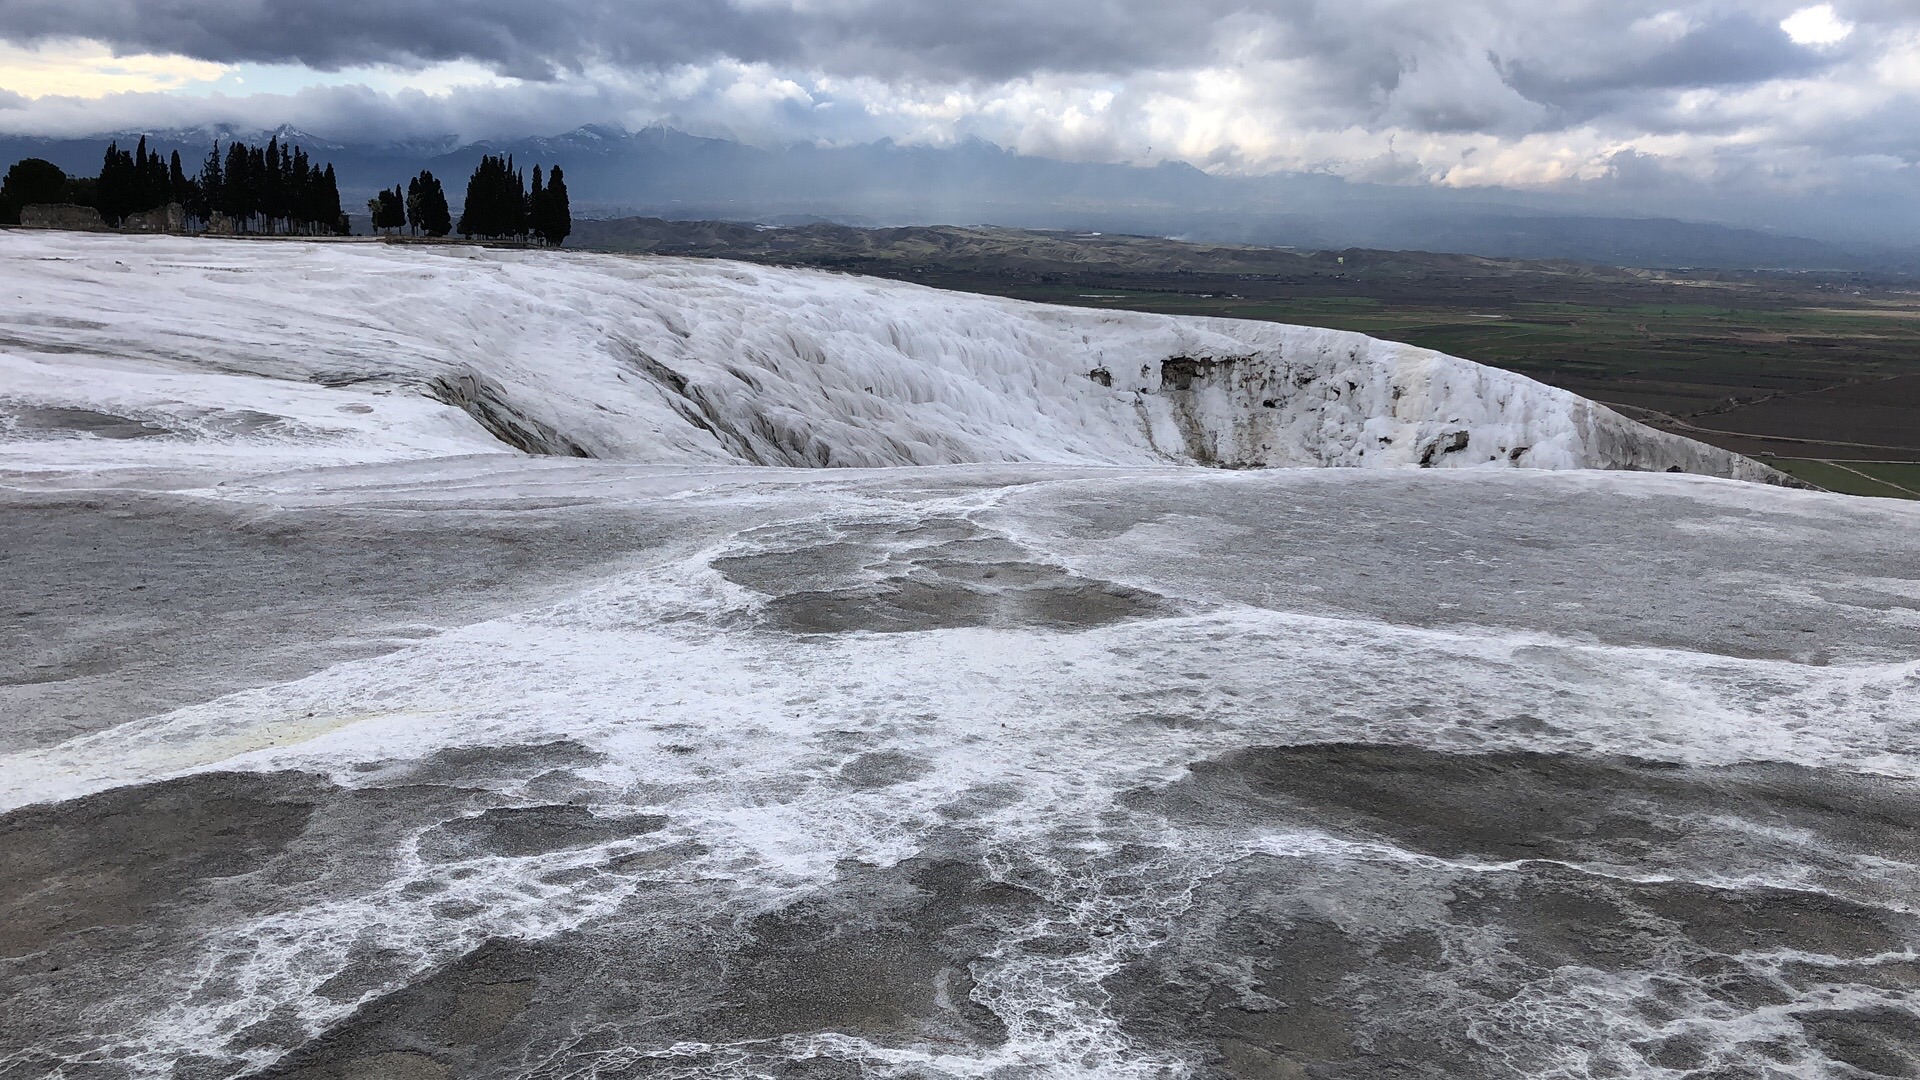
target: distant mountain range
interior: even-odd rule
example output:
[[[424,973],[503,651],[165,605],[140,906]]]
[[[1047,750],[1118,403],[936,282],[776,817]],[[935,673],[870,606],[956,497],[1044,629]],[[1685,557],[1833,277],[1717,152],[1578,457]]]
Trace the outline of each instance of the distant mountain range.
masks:
[[[555,137],[468,143],[449,137],[378,144],[334,142],[292,129],[258,132],[209,129],[147,133],[162,154],[178,149],[191,172],[215,140],[289,138],[336,166],[350,212],[375,191],[428,168],[443,178],[455,200],[482,152],[513,154],[520,163],[564,166],[577,217],[647,216],[788,224],[824,221],[861,225],[976,224],[1102,231],[1315,249],[1412,249],[1509,258],[1569,258],[1615,265],[1663,267],[1920,270],[1920,253],[1837,245],[1797,236],[1697,222],[1578,214],[1550,197],[1516,192],[1363,184],[1315,174],[1220,178],[1179,163],[1147,167],[1067,162],[1019,154],[977,139],[942,148],[881,142],[842,147],[793,146],[771,150],[654,126],[637,132],[590,125]],[[42,156],[72,171],[96,172],[105,142],[138,138],[138,133],[76,139],[0,136],[0,161]]]

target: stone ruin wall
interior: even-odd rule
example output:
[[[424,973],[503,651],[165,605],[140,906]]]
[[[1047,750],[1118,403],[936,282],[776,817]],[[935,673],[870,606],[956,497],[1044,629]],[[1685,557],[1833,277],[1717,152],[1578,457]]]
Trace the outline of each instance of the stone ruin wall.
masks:
[[[23,227],[83,231],[110,231],[96,208],[72,204],[32,204],[20,208],[20,223]],[[155,209],[128,215],[118,230],[134,233],[186,233],[187,221],[184,207],[176,202]]]
[[[98,211],[92,207],[69,204],[35,204],[21,207],[20,222],[23,227],[88,231],[106,231],[106,226]]]

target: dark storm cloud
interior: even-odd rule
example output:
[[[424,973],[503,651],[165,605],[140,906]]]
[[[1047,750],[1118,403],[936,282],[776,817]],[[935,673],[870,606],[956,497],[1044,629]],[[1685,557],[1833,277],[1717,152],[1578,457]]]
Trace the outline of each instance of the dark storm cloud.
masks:
[[[1481,130],[1505,135],[1586,121],[1676,87],[1736,85],[1819,70],[1843,53],[1794,45],[1777,24],[1795,0],[1758,0],[1731,14],[1716,0],[1622,0],[1604,5],[1536,0],[1483,0],[1442,4],[1387,0],[547,0],[0,0],[0,39],[28,44],[73,36],[101,41],[120,51],[177,54],[219,63],[288,63],[329,71],[377,63],[413,67],[448,61],[475,61],[505,75],[538,81],[582,70],[653,71],[729,60],[893,83],[990,85],[1046,74],[1112,77],[1289,61],[1288,104],[1332,126],[1354,124],[1451,133]],[[1678,37],[1650,39],[1636,27],[1650,19],[1677,17],[1689,28]],[[1897,16],[1899,0],[1860,0],[1876,18]]]
[[[953,142],[973,135],[1038,156],[1145,163],[1171,159],[1225,171],[1303,170],[1404,184],[1552,186],[1619,178],[1610,196],[1632,203],[1629,180],[1659,174],[1664,189],[1724,177],[1737,189],[1771,184],[1832,191],[1869,172],[1920,182],[1920,88],[1910,76],[1920,52],[1920,7],[1910,0],[1228,0],[0,0],[0,45],[51,46],[11,67],[0,50],[0,132],[81,134],[197,124],[268,128],[285,122],[340,139],[549,135],[587,123],[669,126],[756,143]],[[325,77],[245,70],[181,75],[142,94],[64,89],[84,80],[35,79],[36,66],[68,49],[78,66],[107,67],[72,38],[103,42],[121,54],[181,55],[222,65],[285,64],[347,74]],[[517,80],[486,80],[469,69],[473,63]]]
[[[1714,20],[1687,33],[1681,40],[1640,61],[1621,66],[1608,81],[1617,87],[1646,88],[1705,87],[1755,83],[1769,79],[1807,75],[1838,62],[1839,54],[1825,53],[1794,44],[1777,23],[1766,22],[1743,13]]]
[[[1521,60],[1503,65],[1510,85],[1530,99],[1567,110],[1569,120],[1584,120],[1611,112],[1652,91],[1744,86],[1772,79],[1812,75],[1841,62],[1849,55],[1841,50],[1817,50],[1794,44],[1779,26],[1742,13],[1718,18],[1691,29],[1680,39],[1639,56],[1625,55],[1598,69],[1570,72],[1539,61]]]
[[[123,51],[170,53],[223,63],[294,63],[325,70],[364,64],[431,62],[471,58],[513,75],[536,77],[610,49],[653,60],[712,53],[725,41],[730,47],[767,48],[779,35],[756,43],[756,24],[726,17],[730,8],[713,9],[721,18],[701,18],[703,5],[692,0],[632,5],[630,23],[610,38],[613,11],[601,3],[526,3],[515,0],[476,0],[447,4],[421,0],[12,0],[0,8],[0,34],[21,43],[72,36],[99,40]]]
[[[743,0],[564,0],[539,4],[517,0],[158,0],[11,0],[0,6],[0,36],[20,43],[71,36],[99,40],[126,51],[173,53],[216,62],[295,63],[326,70],[364,64],[474,60],[517,76],[538,78],[586,63],[666,65],[726,58],[837,69],[848,73],[998,79],[1039,71],[1130,70],[1147,64],[1188,61],[1204,54],[1214,37],[1213,20],[1242,5],[1229,2],[1171,4],[1141,0],[1053,3],[1007,0],[969,2],[800,4]]]

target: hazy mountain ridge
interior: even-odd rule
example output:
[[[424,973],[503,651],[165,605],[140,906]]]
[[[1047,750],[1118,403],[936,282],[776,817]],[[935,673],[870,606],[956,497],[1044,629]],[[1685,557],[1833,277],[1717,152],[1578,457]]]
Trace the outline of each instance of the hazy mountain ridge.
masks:
[[[149,145],[194,162],[218,139],[289,139],[337,165],[350,204],[425,168],[443,177],[455,191],[482,153],[507,153],[528,164],[563,165],[579,217],[643,215],[784,223],[820,220],[875,226],[990,223],[1018,227],[1118,231],[1226,242],[1315,248],[1416,249],[1514,258],[1569,258],[1620,265],[1744,268],[1907,268],[1920,265],[1918,253],[1833,243],[1717,224],[1569,212],[1570,200],[1527,193],[1363,184],[1319,174],[1217,177],[1180,163],[1146,167],[1068,162],[1024,155],[974,138],[940,148],[882,142],[840,147],[801,145],[766,149],[657,126],[635,132],[590,125],[553,137],[463,143],[452,137],[343,145],[290,127],[264,133],[212,128],[149,133]],[[126,133],[81,139],[0,138],[0,159],[43,156],[72,171],[95,171],[105,141],[140,137]]]

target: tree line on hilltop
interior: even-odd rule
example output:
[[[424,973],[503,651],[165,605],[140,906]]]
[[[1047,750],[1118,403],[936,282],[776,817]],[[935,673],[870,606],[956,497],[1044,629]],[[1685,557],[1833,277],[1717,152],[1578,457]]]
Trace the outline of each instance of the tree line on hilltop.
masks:
[[[332,164],[316,165],[301,148],[272,139],[263,147],[232,141],[223,154],[217,141],[196,174],[188,175],[176,150],[165,160],[147,147],[144,135],[131,151],[109,144],[98,177],[71,177],[50,162],[30,157],[14,164],[0,183],[0,224],[17,224],[22,207],[56,202],[94,208],[109,227],[122,227],[130,217],[178,204],[183,227],[212,228],[218,219],[228,231],[266,235],[345,235],[350,231]],[[536,164],[530,189],[511,156],[485,155],[469,180],[462,212],[455,221],[441,181],[427,170],[367,201],[372,228],[441,238],[456,230],[466,237],[501,238],[561,245],[571,232],[570,206],[562,169],[555,165],[545,177]]]
[[[425,170],[409,181],[404,190],[397,185],[374,196],[367,204],[371,223],[376,229],[397,231],[403,229],[435,238],[457,230],[462,236],[535,240],[558,247],[572,231],[569,201],[562,168],[554,166],[545,180],[538,164],[533,168],[531,189],[510,156],[486,155],[470,177],[462,210],[457,222],[453,220],[441,181]]]
[[[301,148],[281,143],[276,136],[262,147],[232,141],[223,154],[217,142],[195,174],[186,174],[178,150],[163,160],[141,137],[133,150],[119,148],[117,141],[108,145],[97,177],[69,177],[55,165],[40,159],[25,159],[11,167],[0,187],[0,221],[17,224],[22,207],[43,203],[64,203],[94,208],[108,227],[122,227],[130,217],[178,204],[185,226],[211,227],[219,215],[234,232],[295,235],[346,234],[347,222],[341,211],[337,179],[332,165],[315,165]]]
[[[198,180],[189,180],[179,201],[190,216],[202,221],[211,221],[213,213],[221,213],[240,230],[306,235],[321,233],[345,234],[348,230],[332,165],[314,167],[303,150],[271,140],[264,149],[237,142],[230,144],[223,160],[217,145],[204,162]],[[178,176],[178,154],[174,154],[173,170]]]

